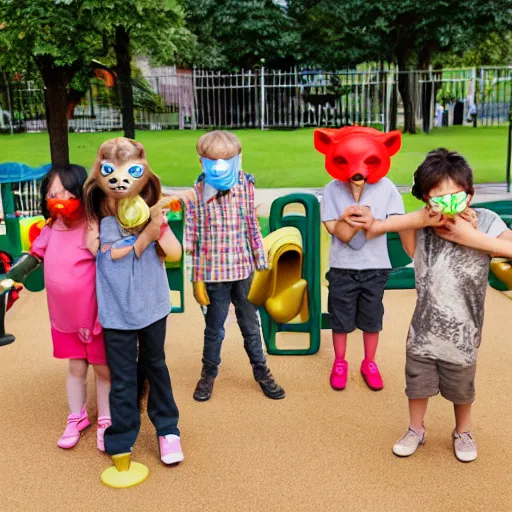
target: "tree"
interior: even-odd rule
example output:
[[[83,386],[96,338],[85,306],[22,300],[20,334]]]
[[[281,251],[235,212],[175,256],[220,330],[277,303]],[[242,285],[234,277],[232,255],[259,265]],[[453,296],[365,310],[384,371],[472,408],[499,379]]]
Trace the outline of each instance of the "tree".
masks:
[[[411,68],[428,69],[434,56],[449,53],[462,54],[476,42],[485,39],[491,31],[500,34],[510,29],[512,21],[512,0],[431,0],[427,2],[423,0],[345,0],[341,3],[328,0],[289,0],[289,13],[301,21],[302,32],[301,43],[306,64],[317,64],[332,67],[356,63],[366,60],[394,62],[399,66],[399,89],[405,109],[405,132],[416,133],[415,118],[415,107],[411,91],[413,85],[407,71]],[[425,96],[431,97],[425,87]]]
[[[449,53],[463,53],[476,42],[484,40],[490,32],[502,33],[510,30],[512,22],[512,0],[488,0],[484,2],[477,0],[431,0],[427,2],[420,0],[388,0],[384,2],[372,3],[376,29],[381,41],[381,48],[385,57],[393,57],[402,72],[399,76],[399,90],[404,104],[405,116],[405,132],[416,133],[414,112],[415,108],[411,93],[410,75],[406,72],[411,66],[427,71],[434,56]],[[429,88],[424,88],[424,105],[430,96]],[[423,126],[428,129],[428,125]]]
[[[135,52],[152,57],[154,61],[167,63],[179,60],[181,52],[188,46],[193,46],[194,41],[184,24],[184,13],[177,1],[171,0],[83,0],[83,9],[89,18],[94,20],[96,33],[101,36],[106,46],[114,49],[116,61],[115,70],[117,74],[121,104],[124,136],[135,139],[135,126],[131,60]]]
[[[90,20],[82,16],[81,3],[70,0],[0,0],[0,20],[4,20],[0,26],[0,64],[4,67],[12,69],[23,61],[29,66],[34,63],[41,75],[45,88],[46,116],[50,142],[51,160],[54,165],[64,166],[69,163],[67,104],[68,91],[74,77],[88,67],[95,53],[99,51],[97,38],[92,30]]]
[[[297,26],[293,19],[287,15],[285,10],[271,0],[183,0],[187,16],[187,25],[197,38],[198,46],[192,57],[192,64],[210,69],[224,69],[233,71],[241,68],[250,69],[263,63],[270,67],[283,68],[294,64],[300,57],[297,50],[299,39]]]
[[[433,60],[433,64],[437,67],[452,67],[495,66],[512,65],[512,31],[504,34],[491,33],[482,41],[473,41],[470,47],[462,54],[452,53],[446,53],[434,55]]]
[[[366,4],[372,4],[361,0],[346,0],[338,2],[333,2],[329,0],[288,0],[288,14],[296,20],[300,33],[298,44],[299,63],[311,68],[317,68],[334,71],[355,66],[360,63],[374,60],[380,53],[379,47],[380,43],[379,35],[374,31],[374,21]]]

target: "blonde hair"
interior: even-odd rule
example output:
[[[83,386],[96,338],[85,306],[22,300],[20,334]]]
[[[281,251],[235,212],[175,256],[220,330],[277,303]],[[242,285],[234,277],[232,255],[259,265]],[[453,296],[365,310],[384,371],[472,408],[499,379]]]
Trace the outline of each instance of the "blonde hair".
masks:
[[[196,148],[200,157],[205,157],[214,160],[222,159],[226,160],[234,157],[240,154],[242,150],[240,140],[233,133],[226,131],[215,130],[204,135],[199,138]]]

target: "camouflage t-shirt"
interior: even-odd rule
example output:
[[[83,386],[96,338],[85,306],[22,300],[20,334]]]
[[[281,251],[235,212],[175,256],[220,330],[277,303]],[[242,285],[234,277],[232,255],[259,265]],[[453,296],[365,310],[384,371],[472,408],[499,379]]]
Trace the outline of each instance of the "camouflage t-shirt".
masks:
[[[426,228],[418,231],[414,261],[417,296],[417,301],[410,327],[407,342],[407,351],[410,355],[443,361],[463,366],[472,365],[476,360],[478,349],[480,345],[484,315],[484,305],[487,287],[490,258],[487,254],[447,241],[437,236],[432,228]],[[492,237],[498,237],[508,228],[496,213],[485,209],[476,209],[478,216],[478,230]]]

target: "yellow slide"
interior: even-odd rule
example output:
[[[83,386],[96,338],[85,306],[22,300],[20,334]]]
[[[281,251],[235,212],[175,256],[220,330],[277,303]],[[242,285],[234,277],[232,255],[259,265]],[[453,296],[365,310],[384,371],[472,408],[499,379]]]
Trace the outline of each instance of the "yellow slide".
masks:
[[[491,270],[498,279],[508,287],[508,291],[502,292],[510,298],[512,298],[512,267],[511,263],[508,259],[502,258],[492,258],[490,266]]]
[[[273,232],[264,238],[264,248],[267,254],[269,263],[269,269],[264,271],[256,271],[248,298],[254,304],[258,306],[264,305],[270,317],[277,323],[287,323],[293,320],[300,314],[306,318],[301,318],[301,322],[307,319],[307,282],[302,277],[303,249],[303,243],[300,231],[293,227],[284,227]]]

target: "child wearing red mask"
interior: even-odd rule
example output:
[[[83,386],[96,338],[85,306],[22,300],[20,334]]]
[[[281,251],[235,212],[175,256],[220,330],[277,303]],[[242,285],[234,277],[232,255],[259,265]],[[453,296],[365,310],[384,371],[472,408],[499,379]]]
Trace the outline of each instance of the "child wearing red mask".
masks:
[[[44,177],[41,188],[41,207],[47,223],[33,244],[29,254],[23,256],[7,275],[12,281],[21,282],[44,261],[44,273],[51,327],[54,357],[69,360],[69,369],[66,386],[70,411],[65,431],[56,443],[61,449],[73,448],[79,441],[81,432],[90,425],[86,409],[86,380],[89,363],[95,367],[98,413],[97,446],[100,451],[104,451],[103,433],[111,423],[109,405],[110,377],[107,365],[102,329],[98,321],[98,312],[96,296],[96,272],[95,257],[89,249],[98,238],[98,227],[89,225],[86,221],[82,199],[82,189],[87,176],[86,170],[81,166],[71,165],[67,168],[54,168]]]

